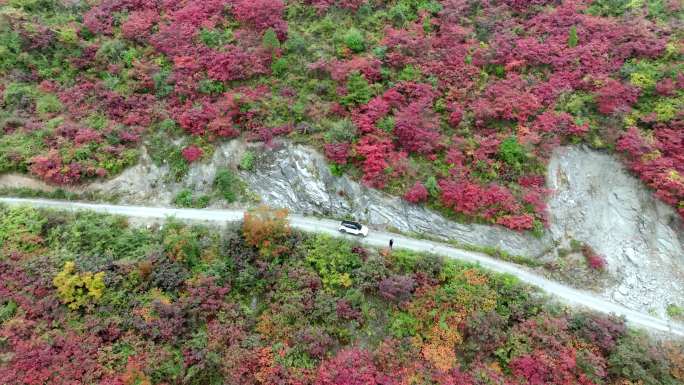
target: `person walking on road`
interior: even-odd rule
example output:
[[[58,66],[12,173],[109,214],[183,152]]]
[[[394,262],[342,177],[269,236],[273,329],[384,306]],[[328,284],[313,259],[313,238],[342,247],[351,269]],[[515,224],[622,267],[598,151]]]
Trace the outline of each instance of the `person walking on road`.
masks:
[[[393,239],[390,239],[389,242],[389,249],[392,250],[393,244],[394,243]]]

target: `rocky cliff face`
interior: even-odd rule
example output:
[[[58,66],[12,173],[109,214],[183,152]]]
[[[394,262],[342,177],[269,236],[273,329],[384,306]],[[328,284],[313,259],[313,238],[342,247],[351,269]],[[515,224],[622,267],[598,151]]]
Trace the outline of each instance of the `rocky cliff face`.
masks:
[[[547,185],[555,191],[549,202],[551,225],[549,231],[556,242],[565,243],[572,239],[584,242],[606,257],[608,270],[617,284],[606,289],[604,295],[621,304],[662,314],[668,304],[684,305],[684,233],[680,219],[673,209],[654,198],[641,182],[629,174],[619,162],[609,155],[579,148],[564,148],[556,151],[549,165]]]
[[[512,254],[548,260],[556,258],[555,247],[567,245],[572,239],[587,244],[606,257],[611,278],[602,293],[605,297],[634,309],[652,312],[662,316],[668,304],[684,305],[684,231],[680,220],[673,209],[655,199],[642,183],[629,174],[620,163],[608,155],[582,148],[562,148],[555,151],[550,162],[547,183],[554,192],[549,198],[550,227],[543,237],[537,238],[495,226],[455,223],[430,210],[363,186],[345,176],[339,177],[332,175],[323,156],[308,147],[283,143],[273,148],[260,150],[255,170],[239,172],[249,189],[269,205],[289,208],[292,212],[337,217],[351,216],[376,228],[395,228],[405,232],[415,232],[472,245],[497,247]],[[84,186],[84,190],[120,194],[124,203],[155,205],[169,205],[181,189],[188,188],[200,193],[209,193],[217,168],[237,166],[248,144],[237,140],[218,147],[211,160],[193,165],[183,182],[168,182],[168,167],[156,167],[144,153],[139,164],[113,179]],[[30,184],[34,188],[50,188],[30,180],[6,175],[0,178],[0,186]]]
[[[462,224],[447,220],[438,214],[418,205],[411,204],[401,199],[361,185],[345,176],[339,177],[332,175],[325,159],[322,155],[306,147],[297,145],[283,145],[282,147],[268,152],[259,159],[256,170],[252,172],[242,172],[241,176],[256,193],[262,198],[263,202],[273,206],[286,207],[293,212],[338,217],[349,216],[378,228],[392,227],[404,232],[421,233],[444,239],[450,239],[473,245],[484,245],[497,247],[510,253],[535,257],[546,252],[550,243],[548,238],[541,240],[527,234],[521,234],[498,227],[475,224]]]

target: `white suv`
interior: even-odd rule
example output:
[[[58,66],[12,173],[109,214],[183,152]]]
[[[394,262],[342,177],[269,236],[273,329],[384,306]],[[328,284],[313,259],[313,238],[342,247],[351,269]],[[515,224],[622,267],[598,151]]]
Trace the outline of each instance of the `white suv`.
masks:
[[[338,229],[340,232],[355,235],[368,236],[368,229],[366,226],[356,222],[350,221],[342,221]]]

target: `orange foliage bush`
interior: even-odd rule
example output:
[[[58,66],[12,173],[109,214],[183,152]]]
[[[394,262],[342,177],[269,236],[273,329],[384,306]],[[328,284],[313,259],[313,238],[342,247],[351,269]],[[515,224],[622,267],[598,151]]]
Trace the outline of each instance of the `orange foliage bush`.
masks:
[[[287,217],[288,213],[288,209],[273,209],[267,206],[263,205],[255,209],[249,211],[244,214],[243,232],[247,244],[258,248],[262,256],[269,257],[273,257],[279,255],[285,251],[281,248],[276,248],[274,244],[276,240],[282,240],[290,234],[290,229]]]

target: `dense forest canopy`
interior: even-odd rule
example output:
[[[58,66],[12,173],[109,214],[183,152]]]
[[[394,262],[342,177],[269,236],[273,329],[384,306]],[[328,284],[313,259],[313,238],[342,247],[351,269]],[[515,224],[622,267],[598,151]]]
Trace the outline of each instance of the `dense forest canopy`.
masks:
[[[365,248],[346,240],[296,232],[288,227],[286,212],[261,209],[246,215],[244,222],[224,230],[167,222],[163,226],[133,227],[123,218],[84,213],[79,214],[0,206],[0,383],[4,385],[58,385],[91,384],[122,385],[176,384],[299,385],[672,385],[684,383],[684,344],[672,341],[656,342],[644,334],[628,329],[622,320],[568,309],[547,301],[541,293],[520,283],[512,276],[493,274],[479,268],[428,255]]]
[[[544,168],[553,149],[564,143],[585,143],[596,148],[614,149],[659,198],[684,214],[684,107],[683,38],[684,6],[680,0],[602,0],[588,1],[528,0],[303,0],[180,0],[5,0],[0,2],[0,172],[27,172],[53,184],[73,184],[92,178],[112,176],[136,162],[141,142],[146,142],[153,156],[164,159],[178,169],[187,171],[187,163],[209,156],[216,142],[237,136],[270,143],[277,135],[312,144],[324,150],[335,173],[346,173],[416,203],[424,202],[457,218],[495,223],[517,230],[542,229],[546,222]]]

